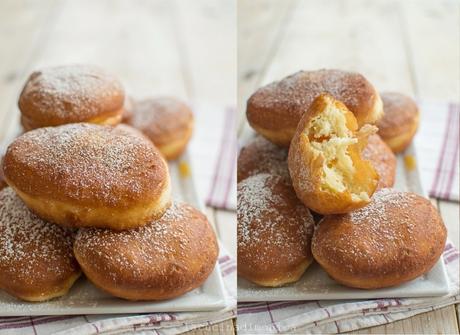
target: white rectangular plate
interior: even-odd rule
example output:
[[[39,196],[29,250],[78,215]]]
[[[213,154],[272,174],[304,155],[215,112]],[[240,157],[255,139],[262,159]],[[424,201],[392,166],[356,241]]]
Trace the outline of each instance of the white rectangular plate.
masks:
[[[350,288],[339,284],[329,277],[321,268],[317,263],[312,264],[298,282],[278,288],[265,288],[249,282],[241,278],[238,278],[238,302],[274,301],[303,300],[331,300],[354,299],[395,298],[433,296],[439,296],[446,295],[449,289],[447,276],[443,261],[440,259],[430,272],[414,280],[399,286],[395,287],[373,290],[365,290]],[[402,155],[398,155],[398,159],[395,188],[402,191],[410,191],[425,196],[427,196],[423,189],[417,168],[410,170],[407,169]],[[412,145],[406,150],[405,155],[411,155],[416,161],[416,154],[414,146]]]
[[[218,266],[216,266],[211,274],[202,286],[186,294],[175,299],[157,302],[143,301],[128,301],[111,296],[98,289],[82,276],[72,288],[68,294],[60,298],[41,303],[29,303],[18,300],[0,290],[0,316],[45,315],[101,314],[119,314],[161,312],[200,311],[209,311],[224,308],[226,304],[222,279]],[[179,161],[169,164],[173,190],[173,196],[175,200],[185,201],[203,211],[203,206],[197,196],[192,173],[179,173],[179,163],[186,171],[191,168],[191,163],[186,153]]]

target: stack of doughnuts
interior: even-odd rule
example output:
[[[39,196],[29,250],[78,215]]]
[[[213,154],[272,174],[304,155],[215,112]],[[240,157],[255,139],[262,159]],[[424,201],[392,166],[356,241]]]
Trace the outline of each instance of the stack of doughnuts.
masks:
[[[404,150],[413,138],[418,125],[418,108],[411,99],[398,93],[383,93],[382,98],[369,82],[360,74],[336,70],[302,71],[261,88],[250,97],[247,104],[247,116],[249,123],[258,134],[240,150],[238,162],[238,276],[261,286],[279,286],[298,281],[314,259],[336,281],[347,286],[364,289],[375,289],[402,284],[426,273],[433,267],[442,253],[446,240],[446,229],[438,212],[428,200],[411,192],[400,192],[392,188],[395,182],[396,162],[395,154]],[[310,213],[315,213],[315,224]]]
[[[48,68],[33,72],[28,78],[20,95],[18,104],[21,114],[21,124],[25,131],[43,127],[85,122],[103,125],[116,125],[122,122],[130,125],[142,131],[157,147],[162,155],[168,160],[176,159],[183,153],[192,135],[194,120],[192,111],[186,104],[175,98],[171,97],[148,98],[141,100],[126,97],[122,84],[112,75],[97,67],[88,65],[68,65]]]
[[[115,78],[96,68],[88,66],[63,66],[35,72],[30,76],[19,98],[22,125],[26,131],[9,145],[2,160],[0,177],[0,288],[18,298],[28,301],[42,301],[65,295],[82,272],[96,286],[114,296],[131,300],[160,300],[174,298],[202,285],[214,269],[218,253],[218,246],[214,232],[205,215],[187,203],[171,202],[171,184],[167,161],[152,140],[141,132],[153,127],[161,129],[166,119],[159,118],[155,126],[136,120],[139,130],[119,123],[124,116],[125,120],[137,118],[135,110],[127,114],[123,88]],[[171,137],[176,131],[165,125]]]

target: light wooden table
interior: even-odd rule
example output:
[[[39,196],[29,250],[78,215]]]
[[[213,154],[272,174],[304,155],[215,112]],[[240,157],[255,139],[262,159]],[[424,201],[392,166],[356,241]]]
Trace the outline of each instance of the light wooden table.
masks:
[[[244,118],[245,104],[248,97],[257,87],[302,69],[337,68],[361,72],[380,90],[393,90],[426,98],[458,100],[460,93],[459,73],[460,23],[458,1],[384,0],[351,0],[347,1],[325,0],[238,0],[238,108],[240,112],[239,135],[244,134],[248,125]],[[434,333],[443,334],[458,333],[458,305],[445,308],[386,325],[362,330],[354,333]],[[448,228],[449,238],[459,246],[459,203],[432,200],[438,207]]]
[[[151,0],[67,0],[7,0],[0,3],[0,141],[17,130],[18,119],[17,100],[21,87],[32,70],[38,67],[72,63],[89,63],[99,65],[118,75],[124,84],[128,93],[139,97],[166,94],[176,96],[187,101],[205,101],[226,106],[235,104],[236,90],[236,2],[232,0],[196,0],[192,1],[182,0],[169,1]],[[207,208],[207,213],[227,249],[235,256],[236,252],[235,224],[236,218],[234,213]],[[229,320],[213,327],[190,332],[190,334],[216,333],[221,334],[235,334],[233,321]]]

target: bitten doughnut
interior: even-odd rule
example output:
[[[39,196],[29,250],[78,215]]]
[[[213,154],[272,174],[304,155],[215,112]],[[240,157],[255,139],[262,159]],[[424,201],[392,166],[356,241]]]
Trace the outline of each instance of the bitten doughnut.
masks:
[[[68,229],[43,221],[29,210],[11,188],[6,188],[0,191],[0,288],[11,295],[26,301],[43,301],[65,295],[80,275],[80,270],[72,251],[73,233]]]
[[[176,203],[171,206],[161,218],[140,228],[123,231],[115,231],[107,229],[81,229],[77,235],[74,247],[75,255],[85,274],[92,283],[103,290],[117,297],[132,300],[160,300],[173,298],[181,295],[202,285],[211,273],[215,265],[218,254],[218,248],[215,235],[205,216],[200,212],[189,205],[180,203]]]
[[[391,189],[382,189],[373,196],[372,201],[368,206],[343,215],[327,216],[320,222],[315,231],[312,244],[312,251],[316,260],[330,276],[343,285],[365,289],[374,289],[398,285],[411,280],[429,271],[434,265],[442,253],[446,242],[446,229],[438,212],[427,199],[412,193],[401,192]]]
[[[324,69],[315,71],[300,71],[279,81],[265,86],[256,91],[249,99],[247,103],[247,118],[251,126],[258,132],[274,143],[279,145],[288,146],[295,132],[302,115],[306,112],[315,98],[322,93],[329,93],[338,100],[342,101],[355,116],[360,127],[367,123],[375,123],[383,114],[382,103],[378,93],[370,83],[361,74],[337,70],[329,70]]]
[[[381,120],[377,123],[379,130],[378,132],[381,137],[388,145],[392,149],[394,153],[398,153],[404,151],[410,144],[418,128],[419,120],[419,110],[414,100],[408,96],[394,92],[385,92],[381,94],[383,103],[384,115]]]
[[[379,135],[376,134],[369,136],[367,145],[362,152],[362,158],[370,161],[372,165],[377,172],[379,176],[379,181],[377,186],[377,190],[384,188],[392,187],[395,183],[396,169],[397,163],[396,158],[394,154],[385,142],[381,139]]]
[[[369,201],[377,186],[379,178],[377,173],[369,161],[362,159],[361,152],[366,145],[368,136],[376,131],[375,126],[365,125],[359,129],[356,119],[346,106],[328,94],[322,94],[315,99],[300,121],[289,150],[288,165],[293,186],[299,199],[309,208],[320,214],[335,214],[344,213],[366,205]]]
[[[40,216],[48,221],[66,226],[85,227],[105,227],[119,230],[137,227],[148,223],[151,219],[160,217],[170,204],[170,182],[167,164],[153,144],[146,138],[128,126],[112,127],[83,123],[41,128],[25,133],[13,141],[8,148],[3,161],[3,170],[7,181],[30,208]]]
[[[27,131],[36,128],[81,122],[111,125],[116,125],[121,121],[124,99],[124,90],[120,82],[111,75],[96,67],[85,65],[69,65],[47,68],[33,72],[28,79],[20,95],[18,104],[21,112],[21,121],[23,128]]]
[[[288,150],[285,148],[277,146],[261,136],[257,136],[241,149],[238,157],[237,168],[237,180],[238,182],[249,177],[250,176],[262,173],[266,173],[283,177],[284,180],[290,182],[290,178],[288,169],[287,160]]]
[[[293,189],[280,176],[265,174],[258,174],[247,178],[239,183],[237,189],[238,194],[237,215],[238,224],[237,229],[238,248],[237,267],[238,275],[261,286],[279,286],[297,281],[313,261],[310,246],[314,223],[313,219],[308,209],[297,199]]]
[[[127,122],[132,126],[142,131],[146,136],[150,138],[167,160],[173,160],[179,157],[185,149],[192,135],[194,124],[193,114],[189,107],[175,98],[163,97],[159,98],[151,98],[134,102],[133,117]]]

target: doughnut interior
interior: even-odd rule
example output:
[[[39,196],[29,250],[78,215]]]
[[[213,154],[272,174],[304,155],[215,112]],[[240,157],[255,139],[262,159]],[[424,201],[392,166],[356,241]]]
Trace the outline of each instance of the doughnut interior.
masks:
[[[306,130],[306,134],[309,138],[313,153],[317,155],[323,155],[324,159],[322,168],[324,172],[321,188],[324,190],[332,190],[336,192],[344,192],[349,190],[353,199],[369,201],[370,185],[362,181],[366,180],[368,176],[368,171],[372,172],[372,170],[366,168],[366,162],[361,160],[359,140],[364,139],[374,131],[373,127],[365,126],[355,133],[356,128],[352,122],[347,122],[346,114],[339,108],[332,104],[327,104],[323,112],[312,118],[309,126]],[[365,173],[365,175],[356,173],[359,171]]]
[[[322,194],[331,194],[342,195],[342,200],[357,204],[364,205],[369,202],[371,196],[375,190],[378,180],[378,176],[375,170],[369,162],[361,158],[361,151],[366,146],[368,136],[376,132],[376,127],[369,125],[365,125],[359,129],[355,117],[343,104],[329,95],[321,95],[315,100],[304,121],[300,123],[296,134],[297,140],[292,144],[290,152],[292,163],[290,163],[291,177],[296,180],[300,174],[296,173],[292,176],[292,171],[300,169],[311,169],[308,175],[318,177],[312,180],[315,184],[306,187],[313,187],[315,192]],[[310,208],[322,214],[329,214],[346,212],[349,206],[345,208],[327,209],[309,202],[305,204]],[[297,189],[302,193],[302,184],[310,184],[306,182],[297,180]],[[301,155],[308,159],[306,161],[297,156]],[[292,146],[297,146],[297,150],[292,148]]]

